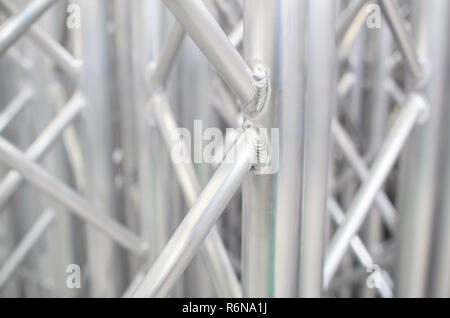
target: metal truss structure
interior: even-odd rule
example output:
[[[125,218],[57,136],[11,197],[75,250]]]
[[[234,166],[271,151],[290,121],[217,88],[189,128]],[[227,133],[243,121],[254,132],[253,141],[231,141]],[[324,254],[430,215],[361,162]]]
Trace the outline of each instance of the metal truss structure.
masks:
[[[0,163],[0,295],[7,297],[195,297],[450,297],[450,163],[448,86],[450,48],[445,36],[449,30],[450,2],[446,0],[231,0],[0,0],[0,104]],[[202,127],[235,128],[214,154],[219,160],[211,164],[196,160],[203,156],[203,131],[198,131],[197,120],[201,120]],[[189,139],[175,135],[178,128],[184,126],[195,135],[193,150]],[[173,151],[181,147],[182,153],[193,153],[194,160],[174,161]]]

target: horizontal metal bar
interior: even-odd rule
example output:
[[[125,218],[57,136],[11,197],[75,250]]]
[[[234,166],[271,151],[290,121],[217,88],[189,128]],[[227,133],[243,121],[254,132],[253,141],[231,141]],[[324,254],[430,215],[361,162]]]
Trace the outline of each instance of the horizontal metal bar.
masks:
[[[1,25],[0,30],[0,56],[4,54],[6,50],[16,42],[40,17],[44,13],[54,4],[59,0],[33,0],[19,13],[11,17],[5,22]]]
[[[35,161],[39,159],[54,143],[64,130],[73,120],[79,113],[81,109],[85,106],[85,100],[81,95],[75,94],[38,137],[28,148],[25,153],[25,157],[30,160]],[[4,206],[19,187],[23,179],[20,173],[14,170],[9,170],[6,175],[0,182],[0,209]]]
[[[396,41],[408,67],[408,68],[416,81],[420,81],[424,75],[422,68],[419,62],[416,54],[414,48],[413,42],[405,27],[404,22],[400,16],[399,9],[395,0],[378,0],[378,2],[386,20],[388,23],[392,31],[392,33]]]
[[[0,134],[12,121],[24,107],[32,99],[33,95],[32,91],[28,88],[24,88],[4,109],[0,114]]]
[[[201,50],[207,57],[224,80],[230,87],[236,95],[242,104],[247,105],[254,99],[255,89],[252,73],[249,67],[230,41],[208,10],[202,1],[196,0],[164,0],[165,4],[178,20]]]
[[[156,65],[150,62],[149,86],[151,90],[155,89],[159,86],[164,86],[166,82],[171,70],[177,53],[183,41],[185,34],[183,27],[179,23],[175,21],[166,43],[164,50],[161,55],[159,60]]]
[[[5,285],[16,271],[19,266],[24,260],[33,247],[38,241],[45,232],[55,218],[55,213],[51,210],[46,210],[38,219],[33,225],[14,250],[2,264],[0,268],[0,289]]]
[[[197,201],[189,211],[148,273],[142,283],[134,293],[132,297],[164,297],[176,281],[180,277],[202,243],[239,187],[242,181],[251,168],[255,153],[253,131],[247,130],[239,139],[215,173],[199,197]]]
[[[224,245],[216,227],[214,226],[209,234],[200,248],[200,256],[204,259],[213,281],[221,297],[242,297],[242,290],[227,253]],[[170,151],[175,147],[178,141],[174,134],[177,128],[174,115],[172,114],[169,103],[165,95],[161,94],[156,94],[151,101],[158,126],[168,149]],[[176,163],[172,162],[183,193],[189,207],[194,206],[201,193],[201,187],[192,163]]]
[[[354,253],[362,266],[366,268],[375,263],[372,257],[359,236],[357,235],[351,239],[350,245]],[[377,290],[383,298],[393,298],[393,292],[389,282],[392,281],[388,273],[384,271],[375,272],[374,278],[378,284]],[[328,201],[328,206],[330,214],[332,218],[337,225],[342,225],[345,221],[346,217],[344,212],[337,202],[335,198],[331,197]],[[385,276],[390,278],[386,280]]]
[[[351,165],[353,167],[361,181],[365,181],[370,172],[365,163],[364,159],[360,157],[351,139],[337,120],[334,118],[332,122],[332,132],[337,144],[341,149]],[[375,197],[375,201],[391,233],[394,233],[396,224],[397,211],[385,193],[381,190]]]
[[[33,25],[26,33],[34,43],[54,60],[57,65],[61,67],[64,71],[72,77],[75,78],[80,74],[83,63],[81,60],[75,58],[60,44],[46,33],[42,28],[37,25]],[[10,15],[18,14],[20,11],[11,0],[2,0],[0,3],[0,7]]]
[[[51,175],[44,169],[29,159],[19,150],[2,137],[0,137],[0,159],[22,174],[31,184],[45,192],[57,201],[66,206],[78,216],[102,231],[123,247],[135,253],[140,254],[144,253],[148,248],[148,243],[139,238],[138,236],[122,225],[102,212],[100,212],[102,209],[92,204],[71,188],[56,178]]]
[[[348,248],[352,238],[357,234],[378,192],[385,181],[403,146],[421,114],[427,106],[426,101],[419,95],[414,93],[409,96],[407,103],[399,112],[396,119],[380,149],[368,176],[358,191],[348,209],[346,222],[338,229],[330,243],[325,261],[324,274],[324,286],[328,286]]]

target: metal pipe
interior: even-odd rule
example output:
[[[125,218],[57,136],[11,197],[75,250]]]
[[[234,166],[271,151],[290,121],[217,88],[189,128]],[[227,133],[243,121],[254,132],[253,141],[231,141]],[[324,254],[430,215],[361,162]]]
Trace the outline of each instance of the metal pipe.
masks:
[[[326,223],[328,190],[328,177],[331,142],[331,120],[334,109],[336,90],[335,26],[336,2],[325,0],[309,0],[309,32],[307,90],[307,103],[305,119],[304,173],[303,182],[304,186],[302,196],[303,202],[301,219],[299,297],[318,297],[322,296],[323,263],[325,244]]]
[[[440,190],[442,202],[436,220],[437,227],[435,245],[434,265],[431,272],[431,296],[433,297],[450,298],[450,216],[450,198],[448,194],[450,193],[450,140],[448,137],[449,130],[444,128],[441,140],[445,144],[446,154],[444,154],[444,168],[446,172]],[[450,117],[450,112],[447,108],[447,118],[444,117],[445,123]]]
[[[0,133],[4,131],[4,130],[16,117],[25,106],[29,103],[33,96],[32,90],[28,88],[24,88],[3,110],[0,114]]]
[[[447,91],[447,72],[449,49],[444,39],[444,33],[449,31],[450,3],[444,0],[412,1],[413,12],[412,21],[413,34],[416,38],[415,47],[419,55],[427,59],[431,70],[430,75],[420,92],[429,100],[430,105],[427,122],[417,128],[413,133],[405,146],[405,150],[401,159],[398,187],[398,208],[400,216],[398,234],[397,256],[394,276],[396,284],[395,295],[401,297],[422,297],[427,295],[427,283],[429,276],[429,266],[428,259],[430,255],[434,213],[436,206],[436,191],[439,178],[438,157],[440,145],[437,141],[439,137],[441,121],[444,110],[448,108]]]
[[[351,240],[350,245],[352,250],[363,267],[367,269],[370,265],[374,264],[374,261],[368,250],[359,236],[355,235]],[[374,278],[378,286],[377,290],[382,297],[387,298],[393,298],[393,292],[389,282],[391,282],[389,275],[386,271],[383,270],[375,273],[375,277]],[[346,219],[345,214],[342,209],[339,205],[335,198],[331,197],[328,202],[328,209],[332,218],[336,224],[340,226],[344,223]],[[388,279],[384,278],[388,276]]]
[[[336,34],[336,43],[341,43],[342,39],[343,39],[345,34],[346,34],[353,23],[355,18],[360,11],[363,6],[367,4],[367,0],[353,0],[345,9],[337,19],[336,28],[337,29]]]
[[[346,30],[341,39],[338,43],[338,58],[340,62],[344,62],[348,57],[363,27],[366,23],[368,14],[369,2],[366,2],[360,9]]]
[[[23,238],[21,240],[14,250],[5,261],[1,264],[0,271],[0,288],[1,290],[4,286],[16,271],[20,265],[34,246],[42,236],[53,221],[55,217],[55,213],[51,210],[46,210],[38,219]]]
[[[423,71],[416,54],[414,48],[413,42],[410,35],[407,31],[402,18],[400,14],[398,6],[395,0],[378,0],[378,2],[386,20],[391,28],[393,35],[405,60],[407,66],[412,75],[417,82],[421,81],[424,75]]]
[[[166,295],[185,269],[231,199],[240,186],[242,181],[252,167],[255,158],[254,137],[254,130],[249,130],[242,134],[234,147],[227,155],[224,161],[217,170],[200,195],[197,201],[189,211],[150,270],[149,270],[144,279],[133,295],[133,297],[162,297]]]
[[[6,50],[16,42],[41,16],[44,13],[54,4],[59,0],[33,0],[18,14],[10,18],[0,26],[0,56],[4,54]]]
[[[210,271],[211,277],[221,297],[242,297],[242,292],[241,287],[218,231],[215,225],[200,247],[200,253]],[[150,102],[155,115],[157,124],[164,139],[168,150],[171,151],[179,142],[175,135],[177,127],[174,116],[172,113],[167,97],[162,94],[155,93]],[[192,207],[197,201],[201,193],[200,183],[198,179],[193,164],[190,162],[175,163],[172,158],[173,165],[183,193],[189,207]]]
[[[38,165],[29,159],[15,147],[2,137],[0,137],[0,159],[22,174],[32,185],[47,193],[60,203],[65,205],[81,218],[93,225],[112,238],[113,240],[127,249],[138,254],[144,253],[148,248],[148,243],[142,240],[133,233],[119,223],[102,212],[101,209],[93,205],[65,184],[51,175]]]
[[[324,287],[328,286],[348,248],[351,240],[359,230],[368,212],[377,193],[385,181],[403,146],[418,120],[428,106],[426,101],[419,95],[411,93],[406,104],[399,112],[395,121],[381,147],[373,164],[369,175],[358,191],[347,211],[347,220],[337,231],[332,239],[326,256],[324,270]]]
[[[364,182],[367,178],[370,172],[365,163],[363,158],[360,157],[349,136],[339,122],[335,118],[332,121],[332,132],[337,144],[341,149],[356,172],[361,181]],[[392,234],[395,230],[396,226],[397,211],[383,190],[382,190],[375,196],[375,202],[380,210],[388,228]]]
[[[212,81],[212,87],[216,96],[215,97],[213,104],[219,114],[223,119],[229,126],[231,128],[240,127],[242,122],[242,116],[240,116],[238,109],[233,98],[229,93],[225,85],[221,79],[216,76]]]
[[[275,261],[275,297],[298,297],[298,281],[299,253],[301,200],[298,195],[302,192],[303,163],[302,165],[303,141],[304,137],[303,132],[304,113],[306,105],[304,101],[305,86],[304,75],[306,71],[305,61],[306,57],[305,46],[306,32],[306,15],[307,1],[301,0],[284,0],[279,5],[280,24],[278,44],[278,53],[279,57],[278,68],[279,73],[277,80],[279,116],[280,138],[279,154],[280,161],[277,182],[276,218]]]
[[[251,173],[244,179],[242,198],[242,241],[241,245],[242,281],[244,297],[274,297],[274,291],[275,277],[274,266],[276,200],[277,195],[276,180],[276,175],[272,174],[257,175]],[[275,104],[277,94],[275,80],[277,75],[276,58],[276,38],[278,30],[278,20],[279,1],[271,0],[245,0],[244,5],[244,41],[243,46],[245,59],[252,68],[262,64],[267,68],[267,80],[272,90],[260,112],[252,115],[252,120],[256,122],[258,126],[269,129],[277,127],[277,114]],[[278,149],[273,149],[273,168],[277,165],[276,158]],[[268,137],[267,143],[273,143]],[[271,169],[270,173],[276,172]],[[278,144],[273,147],[277,148]]]
[[[249,104],[254,99],[255,89],[251,70],[231,43],[226,35],[212,16],[202,1],[194,0],[163,0],[166,5],[198,46],[207,57],[225,81],[233,91],[243,105]]]
[[[38,25],[34,25],[28,30],[27,34],[34,43],[51,57],[55,62],[58,65],[67,73],[74,78],[78,76],[81,70],[82,66],[82,61],[73,57],[63,46],[53,39],[42,29]],[[0,5],[0,9],[1,8],[9,14],[12,15],[18,14],[20,12],[13,2],[9,0],[2,0]]]
[[[150,64],[149,85],[151,92],[159,86],[164,86],[166,82],[171,70],[178,51],[182,43],[184,38],[185,32],[183,28],[179,23],[175,21],[168,38],[164,49],[159,60],[155,65],[152,63]]]
[[[29,146],[25,152],[25,157],[30,160],[37,161],[41,156],[47,152],[64,130],[74,119],[85,105],[85,101],[83,97],[78,94],[75,94],[58,114],[31,145]],[[0,210],[6,204],[22,183],[23,178],[20,173],[14,170],[10,170],[0,182]]]

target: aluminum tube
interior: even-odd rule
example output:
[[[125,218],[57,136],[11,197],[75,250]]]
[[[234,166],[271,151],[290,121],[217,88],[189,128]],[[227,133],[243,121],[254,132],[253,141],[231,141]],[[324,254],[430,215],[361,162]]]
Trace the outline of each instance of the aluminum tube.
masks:
[[[353,0],[348,6],[341,14],[337,20],[336,43],[341,43],[344,36],[353,23],[355,18],[360,11],[363,6],[367,3],[367,0]]]
[[[376,153],[383,141],[384,136],[389,117],[390,107],[389,93],[384,86],[386,79],[390,77],[391,70],[387,62],[392,53],[392,37],[389,28],[376,29],[364,28],[364,46],[363,63],[362,67],[363,81],[361,97],[361,117],[360,126],[362,129],[362,139],[363,141],[362,150],[366,158]],[[398,214],[386,195],[381,190],[375,199],[375,207],[371,209],[362,228],[362,236],[370,253],[377,253],[385,237],[385,228],[383,222],[383,214],[387,214],[393,216],[392,220],[396,220]],[[360,291],[362,297],[374,297],[376,294],[376,289],[372,288],[367,288],[367,284],[363,283]],[[389,228],[389,223],[386,229],[391,230],[391,234],[395,233],[395,227]]]
[[[25,153],[26,158],[33,161],[37,161],[54,143],[64,130],[73,120],[79,113],[81,109],[85,106],[85,101],[79,94],[75,94],[67,104],[37,138],[28,148]],[[14,170],[10,170],[0,182],[0,209],[6,204],[22,183],[23,179],[20,173]]]
[[[152,267],[146,275],[145,279],[133,295],[133,297],[163,297],[168,293],[173,285],[181,275],[210,231],[233,196],[240,186],[242,181],[251,168],[255,153],[253,131],[246,131],[239,139],[222,164],[214,174],[194,205],[189,211]]]
[[[251,70],[231,43],[230,41],[208,10],[202,1],[194,0],[163,0],[166,5],[198,46],[207,57],[225,81],[233,91],[243,105],[249,104],[254,97],[255,89]]]
[[[110,54],[111,44],[107,25],[109,21],[108,0],[77,0],[71,2],[79,5],[82,15],[82,23],[80,28],[71,30],[79,33],[80,41],[74,48],[77,57],[83,60],[83,70],[77,87],[86,99],[87,105],[77,126],[84,159],[84,171],[86,186],[84,193],[86,200],[95,205],[102,206],[103,210],[111,220],[119,218],[121,211],[118,198],[119,191],[114,182],[115,176],[118,169],[113,160],[113,154],[117,144],[115,138],[115,114],[117,110],[114,103],[113,96],[114,87],[110,79],[114,76],[114,68],[110,67],[114,61],[113,55]],[[122,272],[124,264],[120,262],[122,252],[111,240],[94,229],[88,227],[86,233],[87,238],[86,242],[87,258],[90,274],[90,295],[94,297],[112,297],[121,295],[123,282]]]
[[[320,297],[322,293],[323,265],[325,242],[328,189],[328,177],[331,137],[331,120],[334,109],[336,90],[335,26],[336,2],[327,0],[309,0],[309,27],[310,33],[308,51],[308,63],[306,112],[305,119],[304,173],[303,182],[304,186],[302,197],[303,201],[301,221],[299,295],[301,297]]]
[[[215,225],[200,247],[200,256],[204,259],[213,281],[221,297],[242,297],[242,290],[227,253],[224,245]],[[175,147],[178,141],[174,133],[176,132],[177,126],[168,101],[166,97],[162,94],[157,93],[152,97],[151,101],[157,122],[169,152]],[[172,158],[173,165],[183,193],[189,207],[194,206],[201,193],[200,183],[198,179],[192,163],[174,163]]]
[[[21,240],[9,257],[1,264],[0,271],[0,289],[4,286],[16,271],[20,265],[34,246],[45,232],[55,218],[54,211],[48,210],[42,214],[27,233]]]
[[[170,203],[178,200],[178,193],[174,196],[166,196],[169,186],[164,184],[172,177],[168,174],[170,167],[168,161],[170,157],[163,151],[164,145],[158,135],[157,127],[152,127],[149,123],[148,94],[148,85],[143,79],[143,72],[148,64],[148,60],[156,60],[161,51],[159,37],[155,34],[155,30],[164,30],[164,23],[165,15],[171,15],[160,0],[129,1],[121,0],[130,3],[132,14],[132,25],[133,31],[131,40],[132,44],[132,81],[131,86],[133,90],[131,95],[135,102],[133,106],[135,116],[129,123],[136,128],[136,133],[130,136],[136,143],[136,163],[135,178],[137,178],[136,201],[138,212],[137,219],[140,236],[152,243],[145,261],[146,265],[151,264],[161,252],[170,237],[171,224],[176,222],[176,215]],[[141,260],[137,260],[138,266]],[[127,108],[125,104],[124,112]]]
[[[377,193],[383,184],[397,159],[403,146],[414,127],[418,119],[427,107],[426,101],[419,95],[413,93],[409,97],[407,103],[399,112],[396,119],[380,149],[378,154],[375,159],[369,175],[358,191],[347,211],[347,220],[337,231],[331,241],[325,262],[324,273],[324,286],[328,286],[348,248],[351,240],[358,232],[364,220],[368,213]]]
[[[448,137],[449,130],[447,128],[441,139],[446,144],[447,153],[445,156],[445,165],[446,173],[443,181],[443,185],[440,190],[442,203],[437,219],[437,231],[435,243],[435,264],[431,272],[431,296],[433,297],[450,298],[450,195],[450,140]],[[447,115],[446,122],[450,118]],[[448,111],[448,115],[450,115],[450,111]]]
[[[403,20],[400,14],[397,2],[394,0],[377,0],[380,6],[385,18],[389,25],[392,31],[394,37],[404,58],[409,70],[414,77],[416,81],[420,81],[424,75],[422,69],[415,52],[413,42],[410,36],[407,31]]]
[[[133,233],[119,223],[102,212],[99,212],[99,208],[93,205],[65,184],[52,176],[38,165],[30,160],[16,148],[2,137],[0,137],[0,159],[22,174],[32,185],[40,189],[50,195],[56,200],[69,208],[80,217],[96,227],[112,238],[113,240],[127,249],[138,254],[145,253],[148,247],[148,243],[142,240]]]
[[[276,175],[269,174],[263,175],[248,174],[243,183],[242,206],[242,250],[241,254],[243,295],[247,297],[274,297],[275,274],[274,269],[276,198],[277,198]],[[276,42],[278,29],[277,20],[280,1],[270,0],[245,0],[244,5],[244,40],[243,47],[246,60],[252,68],[260,62],[268,68],[268,81],[273,89],[262,111],[252,119],[261,127],[269,129],[277,127],[277,117],[275,102],[277,94],[275,80],[277,75],[276,58]]]
[[[360,237],[357,235],[351,239],[350,245],[354,253],[362,266],[365,268],[375,263],[373,259]],[[391,287],[389,283],[392,279],[386,279],[385,276],[389,276],[389,274],[383,270],[375,273],[375,277],[374,278],[378,284],[377,290],[382,297],[387,298],[393,298],[393,292]],[[330,215],[336,224],[340,225],[344,223],[346,219],[345,214],[339,205],[335,198],[330,198],[328,204]]]
[[[18,114],[28,103],[32,99],[33,95],[32,91],[28,88],[24,88],[3,110],[0,114],[0,133],[15,119]]]
[[[242,45],[244,28],[244,24],[243,20],[240,20],[229,34],[228,37],[232,45],[237,48],[241,43]]]
[[[34,43],[56,61],[54,62],[58,65],[72,77],[76,77],[79,75],[82,65],[82,61],[74,58],[63,46],[53,39],[42,29],[38,25],[34,25],[28,30],[27,34]],[[8,14],[13,15],[18,14],[20,11],[16,6],[11,0],[3,0],[0,5],[1,8],[5,10]]]
[[[351,165],[355,170],[362,182],[366,181],[370,172],[365,163],[358,153],[350,138],[344,129],[336,119],[332,119],[332,132],[337,144],[341,149]],[[392,233],[395,231],[396,225],[397,211],[387,196],[382,190],[375,196],[375,202],[380,210],[388,228]]]
[[[342,37],[342,39],[338,42],[338,58],[340,62],[344,62],[348,57],[358,37],[362,30],[363,26],[365,26],[367,19],[367,12],[369,7],[369,3],[365,3],[360,9],[354,18],[352,22]]]
[[[413,34],[416,39],[415,47],[419,55],[428,61],[431,72],[426,84],[420,92],[429,100],[430,106],[427,122],[417,128],[409,139],[400,162],[400,168],[398,188],[398,207],[400,218],[399,222],[396,261],[394,278],[396,283],[395,295],[399,297],[423,297],[427,295],[427,284],[429,280],[429,259],[430,255],[433,219],[437,199],[436,195],[440,171],[438,167],[440,126],[444,110],[449,108],[446,94],[448,90],[448,64],[449,48],[447,44],[445,33],[449,31],[450,7],[450,2],[445,0],[434,0],[430,1],[411,1],[413,14],[411,18]]]
[[[280,36],[278,44],[278,53],[280,57],[278,64],[279,73],[278,78],[279,102],[280,150],[280,164],[277,184],[276,219],[275,262],[275,297],[298,297],[298,278],[299,256],[298,244],[300,237],[300,220],[301,200],[299,196],[302,191],[302,179],[303,127],[305,107],[304,97],[305,81],[304,83],[305,65],[306,11],[307,0],[285,0],[280,3]]]
[[[10,18],[0,26],[0,55],[3,55],[7,49],[15,43],[40,17],[44,13],[54,4],[59,0],[33,0],[18,14]]]
[[[159,86],[164,86],[166,82],[171,70],[178,51],[182,43],[184,38],[185,32],[183,28],[179,23],[175,21],[168,38],[164,49],[159,60],[154,68],[150,67],[150,71],[149,86],[151,90],[155,89]]]
[[[216,96],[213,104],[219,114],[227,124],[230,128],[241,127],[242,116],[240,116],[238,109],[233,98],[229,93],[224,83],[219,77],[215,77],[212,81],[212,87]]]

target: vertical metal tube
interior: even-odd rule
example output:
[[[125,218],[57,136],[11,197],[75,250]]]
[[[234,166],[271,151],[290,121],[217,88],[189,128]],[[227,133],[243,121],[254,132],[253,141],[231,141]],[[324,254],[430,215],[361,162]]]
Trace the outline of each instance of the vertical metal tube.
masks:
[[[334,109],[336,90],[335,24],[336,8],[336,2],[325,0],[310,0],[309,5],[308,69],[306,94],[307,92],[305,123],[304,170],[303,182],[304,186],[302,198],[303,200],[301,220],[299,293],[300,297],[320,297],[322,293],[323,261],[324,256],[328,190],[328,172],[330,152],[331,130],[331,120]]]
[[[301,202],[300,195],[302,191],[302,179],[303,127],[305,106],[304,97],[304,91],[306,24],[307,0],[286,0],[279,4],[279,13],[280,26],[278,30],[280,36],[278,44],[278,53],[279,57],[277,82],[279,110],[280,144],[279,148],[280,154],[280,164],[277,185],[276,218],[275,262],[275,297],[296,297],[298,293],[298,277],[299,255],[298,243],[300,238],[300,218]]]
[[[108,54],[110,44],[106,27],[108,19],[107,14],[107,2],[103,0],[79,0],[75,2],[80,6],[82,17],[82,24],[80,30],[81,41],[80,54],[84,62],[84,66],[79,85],[79,89],[86,98],[87,104],[83,114],[79,129],[85,159],[86,195],[91,202],[104,207],[111,217],[116,219],[119,215],[117,190],[114,185],[114,175],[113,152],[114,148],[113,127],[111,108],[111,87],[108,80],[112,75],[111,70],[108,66],[110,56]],[[123,284],[121,272],[122,266],[120,259],[122,251],[108,238],[100,234],[97,231],[87,228],[87,256],[89,264],[91,295],[95,297],[110,297],[120,295]]]
[[[450,131],[447,125],[445,129],[442,129],[441,142],[444,145],[442,153],[443,157],[442,160],[445,164],[442,165],[446,172],[441,184],[441,188],[439,189],[441,205],[434,223],[436,226],[435,242],[433,264],[430,273],[431,286],[430,287],[432,297],[450,298],[450,195],[450,139],[448,138]],[[443,117],[443,122],[447,123],[450,117],[450,111],[447,107],[447,116]]]
[[[243,215],[242,226],[242,281],[244,297],[274,297],[274,268],[276,200],[277,196],[276,175],[261,175],[249,174],[245,179],[243,184],[242,211]],[[275,79],[277,75],[276,60],[277,6],[277,0],[245,0],[244,5],[244,55],[248,64],[252,67],[259,63],[264,64],[268,69],[269,82],[272,88],[272,93],[261,112],[253,119],[263,127],[269,129],[276,127],[276,115],[275,104],[276,92]]]
[[[425,297],[432,224],[436,200],[437,172],[437,162],[439,146],[438,142],[442,112],[447,102],[445,98],[447,76],[448,58],[449,51],[446,41],[442,38],[449,29],[450,3],[444,0],[433,0],[431,1],[412,1],[414,15],[412,19],[413,33],[416,38],[415,47],[419,55],[428,61],[431,72],[427,82],[421,91],[430,102],[430,108],[428,121],[416,129],[406,145],[400,165],[400,173],[398,201],[400,220],[399,226],[396,271],[396,286],[395,295],[401,297]]]

